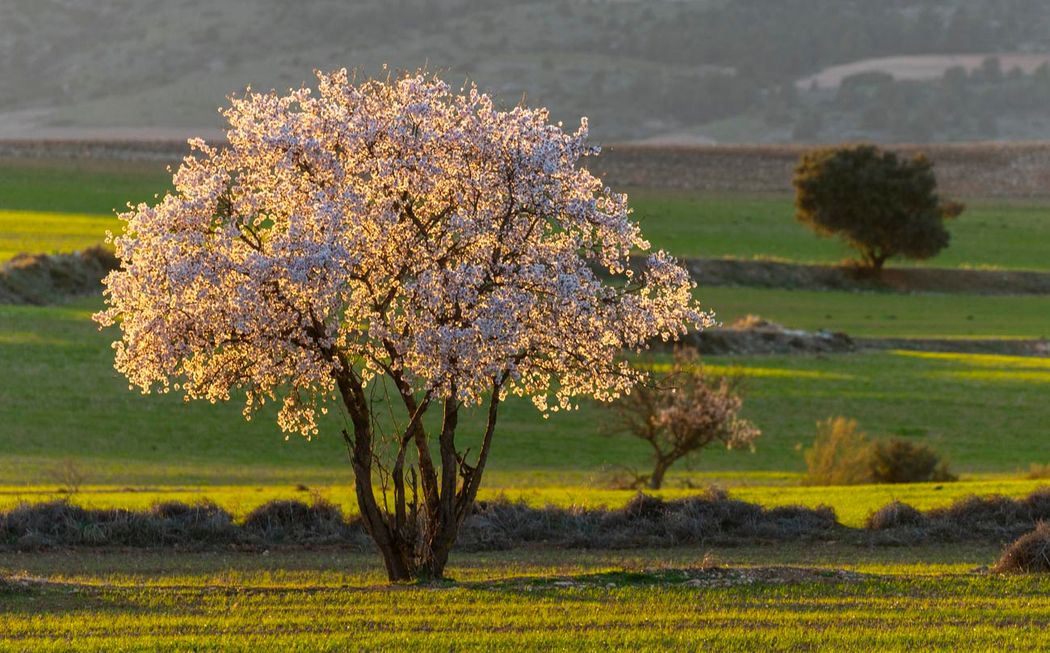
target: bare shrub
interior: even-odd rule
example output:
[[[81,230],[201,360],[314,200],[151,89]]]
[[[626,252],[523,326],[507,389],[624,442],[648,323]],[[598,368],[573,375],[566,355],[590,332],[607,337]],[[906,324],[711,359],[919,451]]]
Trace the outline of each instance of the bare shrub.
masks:
[[[872,480],[877,483],[953,482],[958,477],[951,473],[946,462],[931,448],[922,444],[916,444],[900,438],[892,438],[888,440],[877,441],[870,450],[871,459],[870,463]]]
[[[919,510],[908,504],[898,501],[893,501],[870,515],[866,521],[866,528],[874,530],[883,530],[893,528],[922,526],[926,521],[926,517]]]
[[[67,458],[62,460],[53,466],[49,471],[49,476],[59,487],[59,492],[69,494],[74,494],[78,493],[87,476],[86,472],[75,460]]]
[[[1040,522],[1033,531],[1022,536],[1006,548],[1001,557],[991,569],[999,573],[1050,573],[1050,526],[1045,522]]]
[[[649,443],[653,450],[653,471],[649,476],[638,476],[638,486],[645,482],[652,490],[662,487],[666,473],[675,462],[716,442],[722,442],[728,449],[751,448],[761,432],[754,424],[738,416],[743,403],[735,380],[728,377],[712,377],[705,372],[695,348],[676,348],[670,371],[660,377],[636,386],[632,392],[613,404],[620,423],[631,434]]]
[[[1034,480],[1046,479],[1050,479],[1050,463],[1042,464],[1034,463],[1030,465],[1029,471],[1026,475],[1026,478]]]
[[[807,485],[845,485],[869,483],[873,480],[870,461],[872,446],[865,433],[857,431],[857,421],[843,417],[834,417],[817,423],[817,433],[813,446],[804,452],[808,472],[802,482]]]
[[[614,490],[639,490],[647,484],[648,476],[640,473],[634,468],[622,465],[604,465],[590,477],[589,482],[590,486]]]

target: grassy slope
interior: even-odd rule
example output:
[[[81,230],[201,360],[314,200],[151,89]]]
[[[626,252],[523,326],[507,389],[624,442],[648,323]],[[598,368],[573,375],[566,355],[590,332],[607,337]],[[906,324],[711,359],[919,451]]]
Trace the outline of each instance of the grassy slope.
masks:
[[[345,479],[346,466],[335,417],[310,444],[295,436],[285,442],[268,412],[245,424],[236,405],[184,404],[176,395],[144,397],[132,391],[113,370],[108,333],[99,333],[87,318],[94,303],[63,307],[0,307],[0,368],[5,370],[0,396],[0,482],[40,482],[42,472],[64,457],[77,458],[87,468],[89,482],[150,483],[214,482],[218,483],[327,482]],[[697,470],[799,470],[803,461],[798,448],[811,442],[816,420],[839,414],[855,417],[872,434],[899,434],[933,444],[964,470],[1008,472],[1050,459],[1050,441],[1040,436],[1050,416],[1050,369],[1044,359],[970,356],[926,357],[891,352],[856,355],[750,357],[707,361],[747,375],[745,413],[766,431],[755,454],[707,450],[695,461]],[[524,401],[510,401],[504,408],[490,466],[495,471],[551,475],[593,473],[606,464],[645,465],[647,451],[642,443],[624,436],[601,436],[608,413],[592,404],[545,421]],[[473,414],[462,423],[466,441],[481,431],[479,416]]]
[[[1044,625],[1050,617],[1049,580],[1039,577],[999,577],[965,571],[994,560],[998,552],[990,547],[934,547],[907,551],[908,563],[902,563],[901,549],[868,550],[832,545],[815,552],[809,547],[644,550],[627,552],[513,552],[454,556],[450,572],[459,582],[436,586],[383,587],[377,557],[329,551],[275,551],[269,555],[134,553],[0,555],[0,566],[44,582],[0,595],[0,647],[87,650],[180,649],[325,650],[370,649],[494,650],[687,649],[750,650],[832,648],[838,650],[957,650],[961,642],[975,650],[1047,647],[1050,637]],[[812,572],[779,572],[781,582],[749,581],[750,565],[806,565]],[[735,571],[704,572],[700,569],[711,556],[735,565]],[[842,565],[864,574],[850,578],[832,575]],[[721,582],[690,586],[689,578],[722,578]]]
[[[235,406],[184,405],[174,397],[139,397],[113,373],[106,335],[97,333],[86,317],[97,305],[90,302],[66,307],[0,307],[0,361],[7,377],[0,386],[0,452],[0,482],[39,480],[41,473],[65,456],[89,462],[90,481],[139,482],[287,482],[344,480],[343,452],[334,437],[335,423],[314,443],[281,439],[268,415],[245,425]],[[795,446],[810,442],[814,421],[836,413],[855,417],[871,432],[919,434],[950,454],[962,469],[1008,471],[1050,459],[1050,445],[1037,435],[1047,416],[1047,371],[1027,361],[992,364],[970,360],[922,360],[891,353],[848,357],[812,358],[769,357],[739,361],[750,368],[748,414],[767,431],[756,454],[705,452],[696,463],[700,470],[798,470],[802,459]],[[701,289],[702,298],[726,322],[744,313],[757,313],[794,327],[841,329],[856,335],[1020,337],[1046,335],[1047,299],[804,292],[730,288]],[[822,258],[806,248],[829,246],[779,214],[788,208],[786,199],[637,195],[635,205],[655,243],[669,245],[677,254],[784,254],[774,247],[790,245],[798,258]],[[577,481],[606,463],[644,465],[645,446],[624,437],[599,437],[604,414],[592,407],[543,422],[529,406],[511,402],[505,409],[493,462],[495,474],[515,472],[518,483],[567,475]],[[0,162],[0,209],[103,213],[127,200],[145,199],[168,184],[162,163]],[[1022,253],[1043,242],[1039,209],[1003,204],[1000,218],[1028,236],[1002,245]],[[688,218],[698,213],[708,215],[707,228],[692,230]],[[75,231],[68,223],[40,240]],[[573,458],[565,459],[566,440],[572,443]],[[6,229],[0,217],[0,239]]]

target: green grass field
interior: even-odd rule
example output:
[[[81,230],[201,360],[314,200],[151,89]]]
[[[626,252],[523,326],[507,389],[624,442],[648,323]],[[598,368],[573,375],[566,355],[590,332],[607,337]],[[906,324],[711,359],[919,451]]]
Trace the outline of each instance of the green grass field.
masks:
[[[907,338],[1050,338],[1050,296],[986,296],[962,294],[938,294],[916,295],[875,292],[812,291],[735,287],[701,287],[697,293],[705,307],[716,312],[717,319],[727,325],[747,314],[756,314],[789,327],[810,330],[841,331],[853,336]]]
[[[22,582],[0,596],[0,647],[16,650],[504,650],[826,650],[959,650],[1031,650],[1049,647],[1050,579],[1042,577],[1005,577],[970,571],[997,558],[996,547],[927,547],[920,551],[824,545],[817,553],[810,547],[642,550],[627,552],[533,551],[459,555],[449,571],[456,581],[433,586],[384,587],[376,556],[330,551],[274,551],[265,556],[240,553],[100,553],[0,554],[0,569],[10,569]]]
[[[0,209],[44,212],[49,213],[73,213],[113,216],[115,210],[123,210],[127,204],[150,200],[155,194],[162,193],[171,187],[171,176],[166,170],[167,164],[158,162],[116,161],[86,159],[74,160],[28,159],[0,159]]]
[[[87,318],[98,302],[84,301],[61,307],[0,307],[0,355],[7,377],[0,387],[0,416],[6,425],[0,462],[0,482],[26,482],[65,457],[85,461],[95,482],[224,482],[337,480],[344,471],[335,423],[313,443],[283,439],[266,417],[245,425],[235,406],[184,405],[174,397],[142,397],[130,392],[112,370],[107,334],[99,334]],[[835,414],[856,417],[872,434],[904,434],[933,443],[965,471],[1009,472],[1050,459],[1050,446],[1040,433],[1047,416],[1048,371],[1031,359],[1009,360],[922,358],[893,353],[854,356],[749,358],[709,363],[739,366],[747,378],[747,414],[766,431],[755,454],[707,451],[694,462],[698,471],[798,471],[816,421]],[[798,328],[840,330],[858,336],[923,337],[1038,337],[1050,334],[1050,298],[793,291],[746,288],[700,288],[701,298],[725,323],[750,312]],[[143,200],[168,186],[168,175],[158,162],[0,162],[0,257],[21,249],[49,251],[86,246],[118,223],[106,211],[129,200]],[[792,221],[786,198],[709,196],[639,191],[634,194],[637,212],[653,241],[683,255],[771,255],[806,260],[835,260],[833,243],[817,240]],[[607,464],[645,465],[647,452],[642,444],[621,436],[601,436],[608,414],[594,406],[544,422],[529,406],[512,402],[505,411],[494,455],[494,470],[527,478],[589,474]],[[1025,260],[1025,252],[1045,241],[1040,208],[1034,204],[976,202],[972,209],[996,215],[958,224],[998,224],[990,234],[960,231],[959,247],[968,236]],[[564,457],[566,439],[573,444],[574,457]]]
[[[1050,578],[997,576],[984,571],[1001,554],[998,544],[869,547],[824,543],[595,551],[538,548],[479,554],[454,551],[447,584],[388,587],[377,555],[326,548],[275,548],[266,552],[90,549],[24,552],[0,549],[0,650],[667,650],[1024,650],[1050,648]],[[661,497],[684,497],[714,483],[735,498],[768,506],[832,506],[840,522],[858,528],[872,512],[896,499],[926,510],[972,495],[1024,496],[1050,482],[1021,478],[1032,463],[1050,463],[1050,358],[886,351],[854,354],[711,357],[705,361],[716,372],[742,376],[746,415],[764,431],[753,453],[709,449],[673,469]],[[270,499],[323,497],[356,514],[338,413],[330,416],[313,442],[280,434],[270,410],[245,423],[236,404],[185,403],[176,395],[142,396],[112,369],[111,331],[100,332],[89,319],[100,299],[86,298],[60,306],[0,306],[0,512],[22,501],[66,500],[88,507],[144,508],[162,501],[212,499],[239,519]],[[754,313],[794,328],[840,330],[855,336],[943,338],[1030,338],[1050,335],[1050,298],[795,291],[702,286],[699,295],[724,323]],[[635,492],[612,487],[623,465],[645,471],[649,452],[643,443],[614,430],[609,410],[591,403],[544,420],[528,403],[511,400],[504,406],[480,499],[508,496],[535,505],[622,507]],[[111,208],[149,198],[169,184],[162,165],[130,163],[0,162],[0,261],[22,251],[69,251],[100,242],[106,230],[119,227]],[[636,191],[634,206],[651,241],[681,256],[774,257],[797,261],[839,261],[849,253],[834,241],[819,240],[793,221],[789,198]],[[819,487],[800,486],[804,448],[813,441],[816,421],[835,415],[854,417],[871,436],[895,436],[930,445],[945,455],[962,478],[958,483]],[[932,265],[1045,269],[1050,205],[975,201],[956,225],[953,246]],[[479,414],[460,420],[463,444],[482,431]]]
[[[791,196],[759,196],[628,189],[636,217],[653,245],[683,257],[767,257],[804,262],[836,262],[853,256],[839,241],[819,238],[794,220]],[[112,230],[117,220],[101,220],[91,225],[76,224],[77,240],[50,228],[51,213],[100,215],[109,218],[129,202],[146,201],[170,187],[170,178],[162,162],[51,161],[0,160],[0,260],[12,256],[20,241],[19,233],[33,232],[36,221],[41,221],[40,237],[23,241],[44,252],[80,247],[95,233],[94,241],[101,241],[107,228]],[[927,264],[944,267],[986,267],[1010,269],[1050,269],[1044,246],[1050,236],[1050,205],[1032,201],[972,200],[963,216],[951,226],[953,237],[951,247]],[[41,213],[39,217],[13,211]],[[894,260],[891,265],[908,264]]]
[[[344,425],[334,416],[311,443],[294,436],[285,441],[269,412],[246,424],[237,405],[186,404],[176,396],[141,396],[112,370],[111,332],[100,333],[88,318],[98,301],[86,300],[65,307],[0,306],[0,367],[6,371],[0,390],[0,483],[36,482],[57,461],[68,458],[81,461],[93,483],[308,483],[342,481],[347,468],[338,431]],[[764,430],[755,453],[706,450],[692,464],[696,471],[799,471],[802,467],[801,448],[812,442],[815,421],[836,415],[854,417],[872,435],[898,435],[934,445],[964,472],[1014,472],[1036,462],[1050,462],[1050,439],[1043,437],[1050,415],[1050,368],[1045,359],[964,355],[919,355],[907,352],[881,352],[850,355],[710,358],[715,371],[745,375],[746,414]],[[610,413],[600,406],[585,403],[580,411],[556,414],[546,421],[525,401],[509,401],[503,411],[489,469],[560,485],[562,476],[592,475],[607,465],[645,466],[648,453],[644,444],[621,434],[607,435]],[[467,439],[481,431],[478,415],[471,414],[461,429]]]
[[[836,262],[856,256],[836,239],[820,239],[794,219],[793,198],[789,196],[756,196],[700,194],[683,191],[658,191],[638,190],[630,193],[632,206],[646,236],[655,247],[662,247],[682,257],[767,257],[800,262]],[[1047,269],[1050,265],[1044,246],[1050,236],[1050,206],[1040,202],[970,200],[966,212],[949,226],[952,236],[951,245],[937,257],[922,264],[940,267],[984,267],[1010,269]],[[887,265],[898,266],[910,263],[893,260]]]

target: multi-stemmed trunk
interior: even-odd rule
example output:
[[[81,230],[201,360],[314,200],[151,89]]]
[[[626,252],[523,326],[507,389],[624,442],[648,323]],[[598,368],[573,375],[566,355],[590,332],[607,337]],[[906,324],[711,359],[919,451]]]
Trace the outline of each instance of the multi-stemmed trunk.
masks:
[[[398,450],[389,475],[393,498],[393,512],[381,508],[372,483],[376,444],[369,407],[362,385],[355,375],[349,373],[338,379],[339,389],[353,424],[353,434],[343,431],[355,477],[355,491],[363,523],[383,557],[389,579],[393,581],[442,578],[451,551],[461,526],[472,510],[489,452],[496,419],[502,380],[494,379],[492,393],[489,399],[487,421],[477,462],[472,467],[454,445],[460,405],[454,397],[442,400],[443,416],[439,438],[439,456],[440,472],[436,469],[421,418],[431,401],[430,395],[417,399],[399,374],[390,373],[411,419],[401,435]],[[406,487],[405,460],[409,446],[414,446],[417,458],[416,468],[410,468],[411,499]]]

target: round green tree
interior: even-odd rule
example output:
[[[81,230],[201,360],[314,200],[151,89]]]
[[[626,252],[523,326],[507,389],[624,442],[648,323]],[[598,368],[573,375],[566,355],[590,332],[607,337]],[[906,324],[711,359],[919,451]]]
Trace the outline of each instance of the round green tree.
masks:
[[[948,245],[950,236],[944,222],[961,214],[964,205],[942,199],[936,192],[936,181],[931,162],[920,154],[908,160],[871,145],[858,145],[814,150],[803,155],[796,169],[793,182],[796,190],[796,218],[823,236],[838,236],[860,253],[863,265],[878,274],[887,259],[898,256],[910,259],[921,260],[933,257]]]

